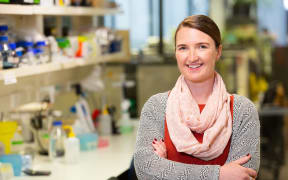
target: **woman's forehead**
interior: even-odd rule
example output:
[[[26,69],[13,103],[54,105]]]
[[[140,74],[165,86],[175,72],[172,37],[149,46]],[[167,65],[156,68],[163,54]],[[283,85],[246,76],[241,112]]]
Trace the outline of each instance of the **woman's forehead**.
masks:
[[[214,42],[212,38],[207,34],[197,29],[188,27],[181,27],[177,33],[176,36],[176,44],[183,44],[192,43],[212,43]]]

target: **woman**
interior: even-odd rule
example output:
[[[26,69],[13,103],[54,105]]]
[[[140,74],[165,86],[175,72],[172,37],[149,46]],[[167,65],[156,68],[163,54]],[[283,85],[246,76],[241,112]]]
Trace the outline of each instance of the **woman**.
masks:
[[[169,179],[173,180],[178,179],[244,180],[255,179],[259,168],[260,160],[260,141],[259,120],[257,111],[254,105],[246,98],[235,94],[231,95],[226,91],[225,86],[221,77],[215,70],[215,64],[220,58],[222,49],[220,32],[217,26],[209,17],[202,15],[189,16],[181,22],[178,27],[175,34],[175,51],[178,67],[181,73],[174,87],[171,91],[154,95],[145,104],[142,110],[136,144],[136,150],[134,156],[135,169],[139,179]]]

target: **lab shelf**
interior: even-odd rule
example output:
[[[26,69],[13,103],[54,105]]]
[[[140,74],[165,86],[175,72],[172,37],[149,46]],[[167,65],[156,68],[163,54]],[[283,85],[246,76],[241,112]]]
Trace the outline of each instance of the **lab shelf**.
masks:
[[[11,5],[1,4],[0,7],[0,14],[15,15],[42,15],[63,16],[98,16],[112,14],[117,14],[122,12],[123,11],[119,8],[104,8],[84,7],[65,7],[53,6],[47,7],[36,5]]]
[[[58,71],[64,72],[66,70],[88,66],[94,65],[100,63],[116,61],[125,59],[124,54],[121,52],[117,53],[115,53],[108,55],[107,55],[91,58],[87,58],[86,60],[82,58],[73,58],[72,60],[65,62],[53,62],[45,64],[27,66],[25,67],[18,68],[6,70],[1,70],[0,73],[0,79],[1,85],[7,85],[14,84],[14,83],[8,80],[15,77],[18,82],[18,80],[27,76],[37,76],[42,74],[51,73]],[[2,95],[2,92],[0,92],[0,95]]]
[[[41,90],[46,87],[63,84],[79,82],[90,74],[93,70],[95,64],[107,62],[126,62],[130,60],[129,31],[118,31],[123,38],[121,52],[102,56],[92,57],[85,59],[74,59],[68,62],[62,63],[53,63],[31,66],[8,70],[0,70],[0,108],[1,112],[11,111],[21,105],[32,102],[38,102],[47,96],[47,92]],[[84,24],[92,24],[92,16],[102,16],[112,14],[117,14],[123,11],[119,8],[105,8],[83,7],[65,7],[53,6],[47,7],[36,5],[20,5],[0,4],[0,18],[7,17],[6,21],[14,22],[14,24],[12,23],[15,29],[23,29],[32,27],[37,31],[43,34],[44,32],[44,16],[71,16],[75,17],[72,22],[74,28],[80,27]],[[57,22],[57,26],[61,26],[61,21]],[[79,18],[74,16],[82,16]]]
[[[124,53],[120,52],[118,53],[114,53],[110,55],[101,56],[84,59],[80,58],[74,59],[68,62],[56,63],[50,63],[30,66],[7,70],[0,70],[0,107],[1,111],[5,111],[13,109],[21,105],[31,102],[40,101],[43,97],[41,93],[40,89],[44,87],[68,83],[74,83],[79,82],[90,74],[96,64],[104,63],[109,62],[122,61],[127,58]]]

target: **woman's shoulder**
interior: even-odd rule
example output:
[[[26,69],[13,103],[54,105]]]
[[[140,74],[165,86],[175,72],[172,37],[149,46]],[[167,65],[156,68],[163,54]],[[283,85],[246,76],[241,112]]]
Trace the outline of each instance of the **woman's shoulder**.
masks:
[[[163,92],[165,93],[159,93],[152,96],[147,100],[142,109],[141,114],[147,112],[153,113],[154,115],[155,116],[163,118],[165,116],[167,100],[168,98],[168,92]]]
[[[167,101],[168,97],[168,95],[169,91],[166,92],[158,93],[151,96],[146,102],[147,105],[147,103],[149,104],[151,103],[155,105],[162,105],[166,106]]]
[[[234,101],[233,102],[233,119],[235,119],[234,123],[238,123],[242,124],[245,121],[254,121],[258,123],[259,120],[258,115],[257,109],[254,103],[248,98],[247,97],[235,94],[233,94]]]
[[[250,108],[256,109],[256,107],[254,103],[248,98],[244,96],[236,94],[233,94],[233,107],[235,110],[249,107]]]

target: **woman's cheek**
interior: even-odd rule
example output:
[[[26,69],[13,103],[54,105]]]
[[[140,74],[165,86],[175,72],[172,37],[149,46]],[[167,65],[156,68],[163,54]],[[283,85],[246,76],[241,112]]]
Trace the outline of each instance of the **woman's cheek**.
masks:
[[[183,52],[181,53],[177,53],[176,56],[177,61],[183,62],[187,57],[187,53]]]

